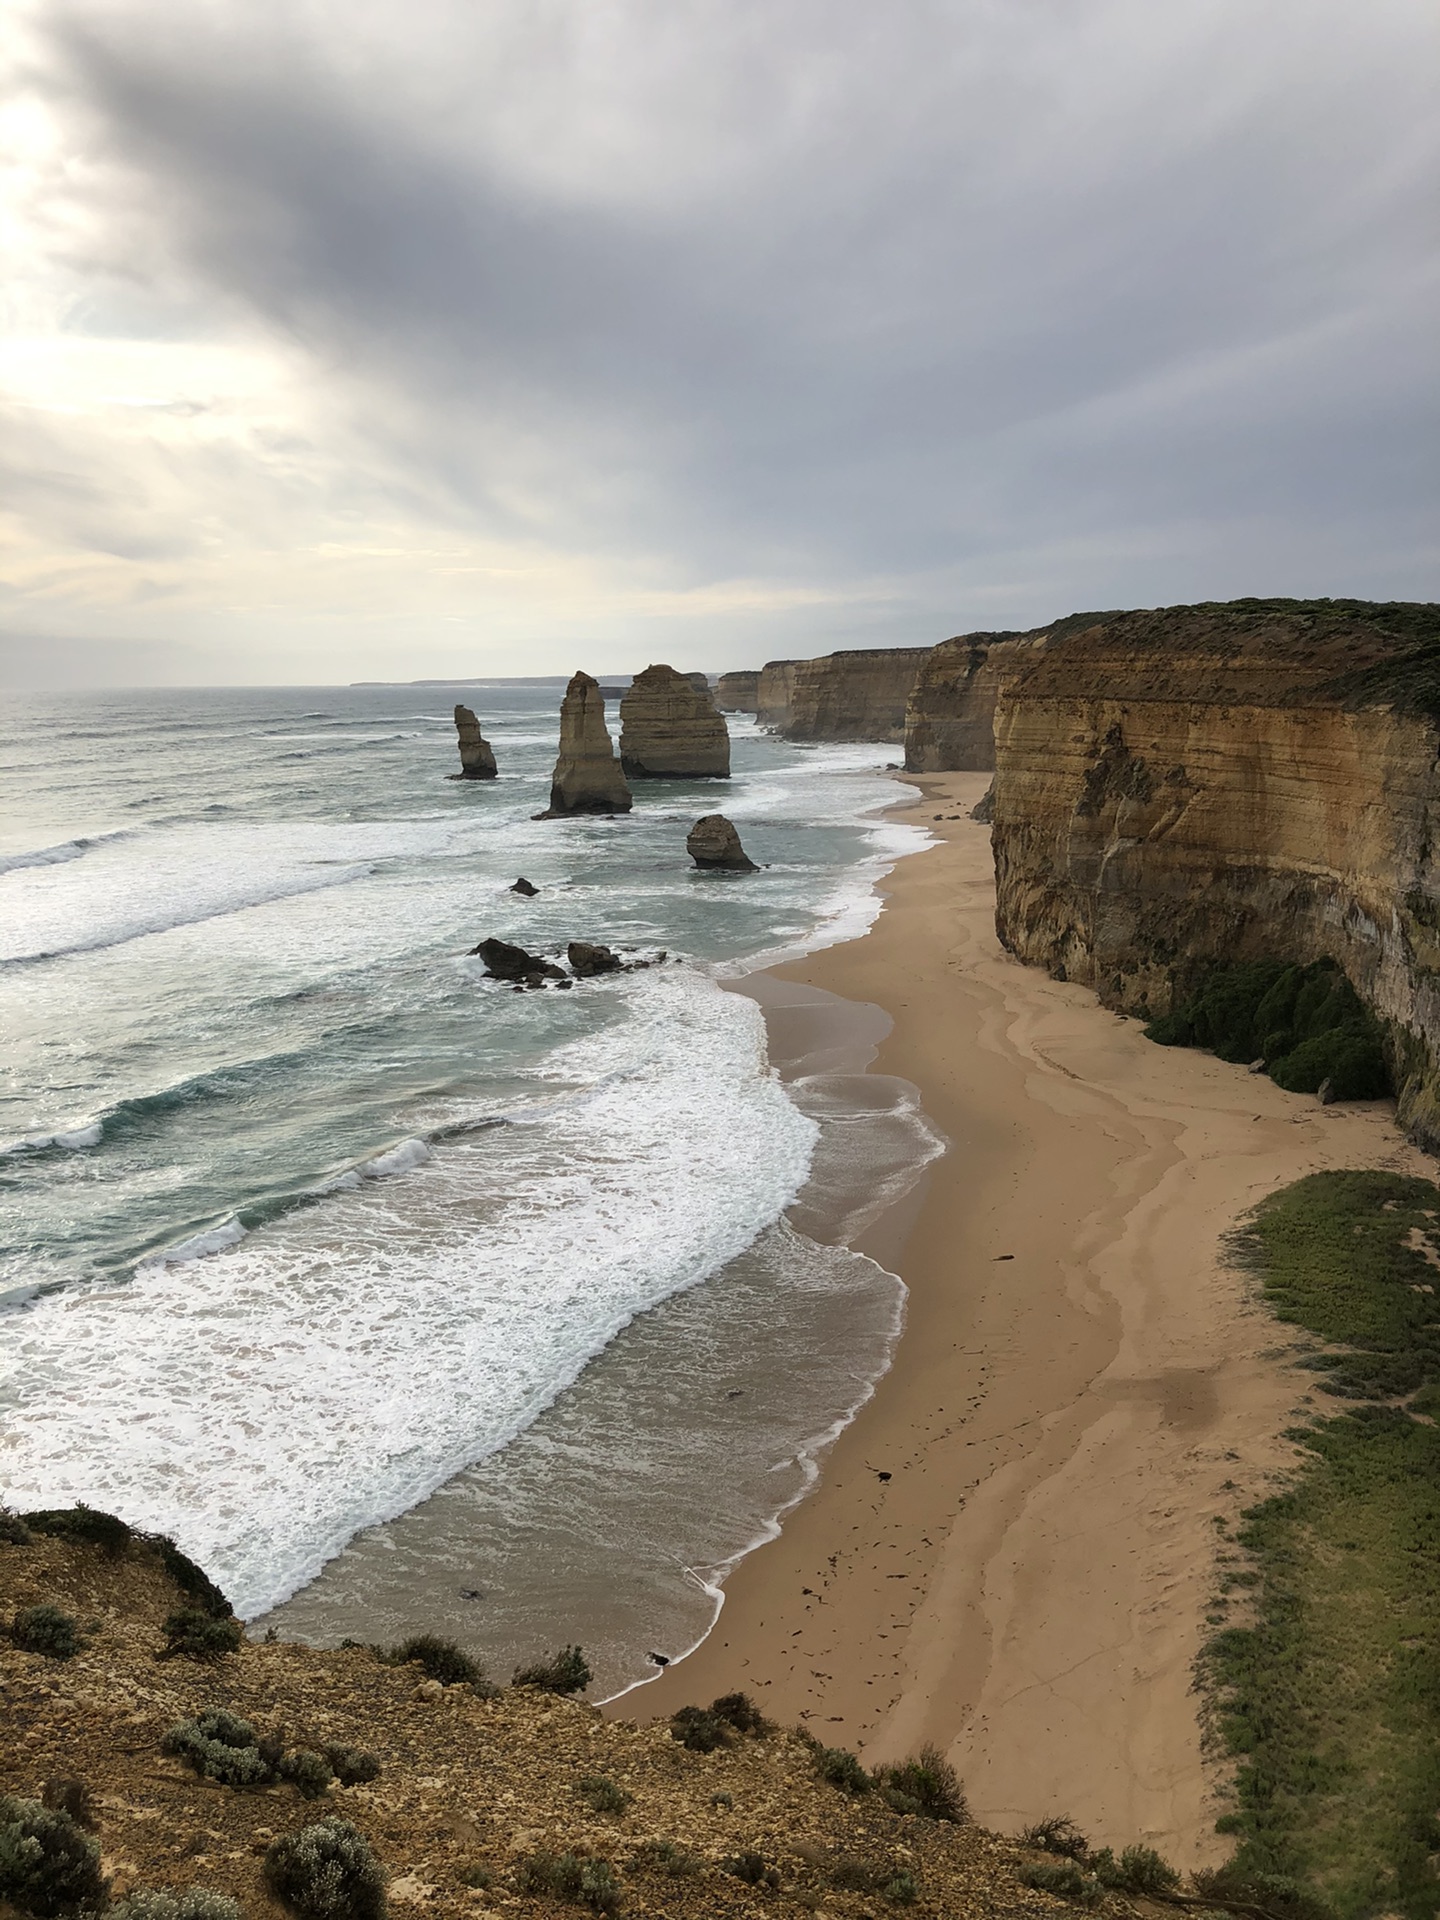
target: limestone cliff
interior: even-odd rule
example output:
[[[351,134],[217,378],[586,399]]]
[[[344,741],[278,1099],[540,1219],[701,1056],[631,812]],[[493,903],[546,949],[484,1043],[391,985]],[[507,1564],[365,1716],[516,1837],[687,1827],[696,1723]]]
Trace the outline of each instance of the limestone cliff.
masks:
[[[995,767],[993,722],[1000,681],[1027,637],[1009,633],[976,632],[947,640],[932,648],[923,660],[907,704],[905,728],[905,769],[918,772],[990,771]]]
[[[459,779],[493,779],[497,777],[497,766],[492,748],[482,735],[478,719],[474,711],[463,705],[458,704],[453,708],[462,770]]]
[[[907,702],[929,648],[848,650],[793,664],[788,719],[775,723],[787,738],[808,741],[901,741],[904,737]]]
[[[795,670],[800,663],[793,660],[778,660],[766,663],[759,672],[757,681],[756,714],[761,725],[782,732],[789,724]]]
[[[730,776],[730,752],[727,725],[717,710],[707,684],[664,665],[651,665],[635,677],[620,703],[620,754],[623,773],[630,778],[675,779]]]
[[[550,806],[545,817],[562,817],[575,814],[629,812],[633,801],[605,724],[603,692],[590,675],[579,671],[570,679],[561,707],[559,752],[552,780]]]
[[[716,706],[723,712],[757,712],[760,674],[758,670],[743,670],[724,673],[719,676],[715,692]]]
[[[1440,608],[1392,603],[1246,601],[1074,618],[1034,638],[1002,675],[995,716],[994,835],[999,938],[1023,960],[1093,986],[1108,1005],[1151,1014],[1166,1012],[1213,965],[1263,957],[1303,963],[1333,958],[1384,1023],[1403,1124],[1424,1144],[1440,1148],[1440,725]]]

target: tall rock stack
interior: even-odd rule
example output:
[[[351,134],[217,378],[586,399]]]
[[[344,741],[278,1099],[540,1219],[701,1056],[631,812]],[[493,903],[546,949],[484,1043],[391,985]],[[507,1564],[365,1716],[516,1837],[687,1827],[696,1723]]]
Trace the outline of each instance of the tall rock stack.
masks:
[[[466,706],[457,704],[454,709],[454,719],[457,731],[462,771],[458,778],[469,780],[493,779],[497,777],[497,766],[493,750],[483,737],[476,714]]]
[[[708,687],[666,665],[652,665],[636,676],[620,702],[620,752],[622,772],[631,778],[678,779],[730,776],[729,734]]]
[[[577,672],[570,680],[561,706],[559,751],[552,779],[550,806],[544,817],[552,818],[583,814],[611,814],[631,810],[632,797],[605,723],[603,695],[597,682],[585,672]]]

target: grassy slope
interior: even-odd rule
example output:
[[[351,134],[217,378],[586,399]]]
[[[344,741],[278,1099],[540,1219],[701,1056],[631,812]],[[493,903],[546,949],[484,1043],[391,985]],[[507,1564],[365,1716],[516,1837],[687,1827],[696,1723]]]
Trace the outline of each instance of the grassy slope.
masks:
[[[1430,1858],[1440,1850],[1440,1517],[1440,1367],[1440,1275],[1421,1248],[1440,1248],[1440,1188],[1422,1180],[1365,1172],[1312,1175],[1269,1199],[1239,1237],[1240,1256],[1256,1270],[1277,1316],[1317,1334],[1331,1349],[1315,1357],[1327,1389],[1350,1404],[1296,1434],[1309,1456],[1289,1490],[1248,1513],[1240,1539],[1259,1575],[1255,1625],[1218,1634],[1205,1656],[1205,1674],[1216,1693],[1221,1729],[1240,1761],[1238,1812],[1224,1823],[1240,1835],[1238,1865],[1292,1874],[1324,1893],[1344,1917],[1386,1912],[1430,1920],[1440,1904],[1440,1882]]]

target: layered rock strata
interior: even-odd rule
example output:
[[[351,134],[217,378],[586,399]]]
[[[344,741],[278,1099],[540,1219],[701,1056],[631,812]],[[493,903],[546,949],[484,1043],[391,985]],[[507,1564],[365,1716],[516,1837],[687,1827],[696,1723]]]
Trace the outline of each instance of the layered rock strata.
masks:
[[[585,814],[606,814],[630,811],[633,799],[606,727],[603,697],[598,683],[589,675],[579,671],[570,679],[561,707],[559,752],[553,775],[549,810],[542,817],[551,818]]]
[[[721,712],[746,712],[753,713],[757,711],[760,674],[757,669],[724,673],[719,676],[715,691],[715,703]]]
[[[1027,639],[1016,634],[976,632],[947,640],[932,648],[922,662],[907,703],[905,727],[905,769],[914,772],[991,771],[995,766],[994,715],[1002,677]]]
[[[730,749],[727,725],[717,709],[703,676],[684,675],[665,665],[651,665],[635,677],[620,703],[620,754],[622,771],[628,778],[677,779],[730,776]]]
[[[750,872],[758,870],[745,852],[736,828],[723,814],[705,815],[694,824],[687,837],[687,850],[696,866],[704,869]]]
[[[765,727],[783,732],[790,722],[791,698],[796,668],[802,663],[792,660],[777,660],[766,663],[759,672],[757,678],[756,711],[758,721]]]
[[[1393,603],[1247,601],[1086,617],[1040,634],[1002,678],[995,715],[994,840],[999,938],[1023,960],[1092,986],[1107,1005],[1151,1016],[1169,1011],[1214,966],[1263,957],[1304,964],[1330,957],[1382,1020],[1404,1126],[1423,1144],[1440,1150],[1440,725],[1440,608]]]
[[[456,704],[454,714],[462,771],[456,778],[475,780],[497,778],[497,766],[492,748],[482,735],[478,719],[474,711],[464,705]]]
[[[794,663],[788,702],[788,718],[776,725],[786,738],[808,741],[901,741],[904,737],[907,703],[929,648],[849,650]]]

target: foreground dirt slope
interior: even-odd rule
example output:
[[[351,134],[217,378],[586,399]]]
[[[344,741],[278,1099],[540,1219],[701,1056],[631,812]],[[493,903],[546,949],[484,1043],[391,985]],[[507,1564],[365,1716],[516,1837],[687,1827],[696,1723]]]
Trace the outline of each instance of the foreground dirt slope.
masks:
[[[388,1873],[392,1915],[575,1914],[579,1909],[515,1890],[516,1865],[534,1850],[572,1851],[607,1858],[622,1883],[624,1913],[674,1916],[826,1913],[840,1917],[901,1911],[877,1895],[836,1890],[829,1881],[841,1857],[913,1874],[919,1889],[913,1916],[1038,1916],[1066,1911],[1057,1900],[1019,1885],[1013,1872],[1025,1856],[987,1832],[895,1815],[873,1796],[855,1801],[817,1779],[808,1745],[782,1731],[705,1756],[683,1750],[663,1725],[637,1728],[549,1695],[510,1691],[487,1701],[465,1686],[442,1688],[414,1667],[388,1667],[365,1648],[323,1652],[291,1644],[250,1644],[211,1665],[158,1657],[165,1617],[185,1601],[151,1550],[134,1544],[114,1559],[88,1544],[40,1536],[27,1545],[0,1544],[0,1625],[21,1607],[50,1602],[78,1618],[88,1644],[68,1662],[21,1651],[0,1634],[0,1792],[38,1797],[46,1780],[79,1778],[95,1797],[106,1867],[117,1897],[133,1887],[210,1887],[236,1896],[247,1915],[281,1915],[262,1882],[262,1857],[272,1839],[333,1813],[349,1819],[369,1837]],[[205,1781],[159,1748],[175,1721],[223,1705],[294,1747],[343,1743],[371,1750],[382,1763],[378,1779],[306,1802],[291,1785],[239,1791]],[[598,1815],[576,1793],[581,1778],[604,1774],[633,1799],[624,1814]],[[699,1856],[699,1871],[678,1879],[643,1861],[645,1843],[667,1839]],[[779,1871],[780,1887],[751,1887],[724,1869],[723,1860],[753,1850]]]

